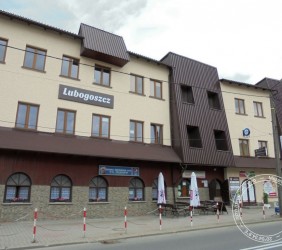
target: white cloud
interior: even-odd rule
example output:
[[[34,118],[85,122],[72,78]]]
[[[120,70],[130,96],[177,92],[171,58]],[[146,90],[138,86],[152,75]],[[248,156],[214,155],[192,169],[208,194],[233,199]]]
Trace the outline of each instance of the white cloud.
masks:
[[[18,0],[0,1],[0,8],[18,14],[61,28],[77,33],[81,22],[123,36],[128,50],[160,60],[167,52],[171,51],[217,67],[220,77],[239,81],[243,80],[254,84],[266,76],[281,79],[282,52],[280,48],[282,43],[282,36],[279,31],[282,21],[282,16],[279,12],[282,6],[281,0],[272,0],[271,5],[268,0],[187,0],[116,0],[51,0],[47,1],[33,0],[25,0],[24,4]]]

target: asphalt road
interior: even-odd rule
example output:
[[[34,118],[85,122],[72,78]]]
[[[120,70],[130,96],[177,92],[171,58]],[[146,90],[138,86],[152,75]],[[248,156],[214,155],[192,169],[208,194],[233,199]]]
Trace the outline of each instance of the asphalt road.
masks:
[[[232,226],[233,227],[227,227],[205,230],[193,231],[182,233],[178,233],[166,235],[160,235],[111,241],[101,243],[101,242],[71,245],[46,248],[39,248],[37,249],[60,250],[107,250],[180,250],[227,250],[251,250],[274,249],[282,249],[282,236],[277,238],[280,239],[275,242],[273,241],[267,244],[264,244],[250,239],[236,227]],[[264,236],[263,240],[267,240],[269,235],[275,234],[281,232],[282,235],[282,222],[270,222],[268,223],[250,225],[247,227],[256,234],[259,234]]]

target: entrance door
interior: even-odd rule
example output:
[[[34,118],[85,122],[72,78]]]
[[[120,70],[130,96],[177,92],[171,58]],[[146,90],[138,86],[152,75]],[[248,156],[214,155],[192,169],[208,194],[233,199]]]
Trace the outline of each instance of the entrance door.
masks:
[[[241,186],[242,187],[241,192],[242,190],[242,196],[243,204],[250,205],[254,205],[256,202],[255,190],[255,186],[253,185],[252,181],[247,179],[248,180],[244,180]]]
[[[213,179],[209,184],[209,189],[210,199],[213,200],[214,200],[215,197],[221,197],[221,184],[217,179]]]

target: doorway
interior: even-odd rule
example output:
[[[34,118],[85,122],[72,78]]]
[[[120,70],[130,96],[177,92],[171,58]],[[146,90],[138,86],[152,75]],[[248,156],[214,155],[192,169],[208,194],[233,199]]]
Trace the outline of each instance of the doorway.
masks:
[[[252,181],[248,179],[247,179],[243,181],[241,187],[242,196],[242,200],[244,205],[255,205],[256,203],[255,187]]]

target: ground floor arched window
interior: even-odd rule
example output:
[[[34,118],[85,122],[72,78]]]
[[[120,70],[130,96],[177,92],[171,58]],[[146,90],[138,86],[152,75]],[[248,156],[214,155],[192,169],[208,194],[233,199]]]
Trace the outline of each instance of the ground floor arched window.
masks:
[[[22,173],[13,173],[7,180],[5,190],[4,202],[29,202],[30,200],[31,181],[29,177],[26,174]]]
[[[54,177],[51,183],[50,200],[52,202],[69,202],[71,201],[72,183],[69,177],[65,175],[58,175]]]
[[[135,177],[131,179],[129,185],[129,200],[132,201],[143,201],[144,199],[144,184],[142,180],[139,178]]]
[[[95,177],[90,181],[89,190],[89,201],[92,202],[104,202],[108,200],[108,184],[106,180],[102,177],[98,176],[96,177]]]

